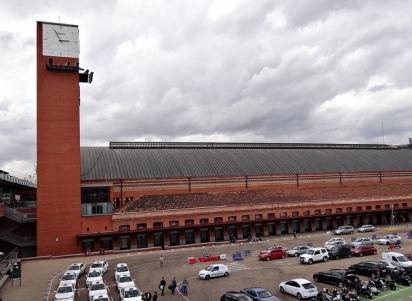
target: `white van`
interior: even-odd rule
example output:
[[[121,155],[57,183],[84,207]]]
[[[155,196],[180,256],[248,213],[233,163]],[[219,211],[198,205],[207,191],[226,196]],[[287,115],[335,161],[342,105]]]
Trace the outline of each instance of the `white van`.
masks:
[[[396,266],[401,266],[405,268],[411,268],[412,266],[412,261],[410,261],[407,257],[400,253],[396,252],[383,252],[382,255],[382,259],[386,261],[387,262],[392,263]]]
[[[229,276],[229,270],[227,266],[223,264],[214,264],[210,265],[204,269],[198,272],[198,276],[200,279],[204,279],[208,280],[208,279],[221,276],[225,276],[225,277]]]

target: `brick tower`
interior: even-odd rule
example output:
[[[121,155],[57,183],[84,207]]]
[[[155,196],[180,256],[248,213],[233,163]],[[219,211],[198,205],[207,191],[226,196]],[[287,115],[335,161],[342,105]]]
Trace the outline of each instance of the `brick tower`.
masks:
[[[80,147],[79,100],[80,94],[79,79],[85,74],[79,74],[79,31],[77,25],[43,22],[37,22],[37,182],[37,255],[58,255],[79,252],[80,248],[77,243],[76,236],[81,230]]]

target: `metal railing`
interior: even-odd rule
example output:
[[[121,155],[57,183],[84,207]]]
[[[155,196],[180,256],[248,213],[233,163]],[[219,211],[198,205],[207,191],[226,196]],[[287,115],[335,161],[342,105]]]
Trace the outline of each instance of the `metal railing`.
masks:
[[[4,256],[5,257],[1,259],[0,264],[0,278],[2,278],[2,276],[6,275],[7,271],[9,271],[12,264],[17,261],[18,257],[18,248],[15,248],[8,254]]]
[[[19,223],[34,222],[37,218],[36,212],[32,212],[28,213],[20,212],[18,209],[6,206],[5,209],[5,216]]]

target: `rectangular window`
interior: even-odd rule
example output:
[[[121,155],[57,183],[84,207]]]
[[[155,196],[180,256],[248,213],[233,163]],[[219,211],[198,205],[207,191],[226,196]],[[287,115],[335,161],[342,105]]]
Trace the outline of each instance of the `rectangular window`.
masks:
[[[385,209],[390,209],[391,208],[390,204],[385,204]]]
[[[372,210],[372,206],[366,206],[366,210]]]
[[[228,218],[228,222],[229,221],[231,222],[236,221],[236,216],[229,216]]]
[[[346,210],[346,212],[352,212],[352,207],[347,207]]]
[[[305,210],[303,213],[304,216],[309,216],[311,214],[310,210]]]
[[[342,208],[336,208],[336,213],[342,213]]]
[[[156,229],[163,228],[163,222],[154,222],[153,224],[153,228]]]
[[[250,219],[249,215],[242,215],[242,221],[245,221]]]
[[[399,204],[394,204],[393,207],[394,208],[396,209],[399,208]]]
[[[261,214],[256,214],[255,216],[255,220],[262,220],[263,219],[263,215]]]
[[[131,230],[130,229],[130,225],[120,225],[119,228],[119,232],[123,232]]]
[[[406,203],[402,203],[402,207],[407,207],[409,205]]]
[[[287,217],[288,216],[287,212],[282,212],[281,215],[281,217]]]
[[[325,212],[325,214],[332,214],[332,209],[326,209]]]
[[[275,217],[275,213],[268,213],[267,216],[268,219],[274,219]]]
[[[170,227],[175,227],[179,226],[179,221],[175,220],[174,221],[170,221],[169,224]]]
[[[321,210],[318,209],[314,211],[314,214],[317,215],[321,215]]]
[[[147,228],[147,224],[145,223],[140,223],[142,224],[137,224],[137,230],[146,230]]]
[[[215,217],[214,219],[214,223],[222,223],[223,221],[223,217]]]
[[[381,209],[381,205],[376,205],[375,208],[376,210],[380,210]]]
[[[207,218],[201,218],[200,221],[201,226],[202,225],[207,224],[209,223],[209,219]]]
[[[189,220],[185,220],[185,226],[193,226],[194,224],[194,220],[192,219],[187,219]]]
[[[292,213],[292,217],[298,217],[299,215],[299,211],[293,211]]]
[[[357,206],[359,207],[356,207],[356,211],[362,211],[362,207],[361,206]]]

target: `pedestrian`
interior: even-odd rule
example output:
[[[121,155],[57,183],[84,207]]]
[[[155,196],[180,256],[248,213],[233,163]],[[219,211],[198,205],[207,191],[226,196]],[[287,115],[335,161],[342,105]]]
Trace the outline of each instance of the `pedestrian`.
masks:
[[[171,283],[171,287],[172,295],[174,295],[177,285],[177,283],[175,278],[174,276]]]
[[[294,239],[296,239],[296,229],[295,231],[294,229],[293,234]]]
[[[188,292],[188,288],[189,284],[187,279],[185,278],[182,283],[182,291],[181,291],[184,296],[187,296]]]
[[[164,259],[163,254],[161,254],[159,260],[160,264],[160,268],[164,267],[163,266]]]
[[[164,291],[166,286],[166,282],[163,276],[159,284],[159,288],[161,291],[161,295],[164,296]]]
[[[153,299],[151,300],[156,301],[157,301],[157,292],[155,291],[153,295]]]
[[[147,292],[145,295],[145,300],[148,301],[152,301],[152,296],[150,292]]]

